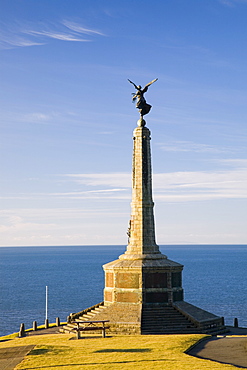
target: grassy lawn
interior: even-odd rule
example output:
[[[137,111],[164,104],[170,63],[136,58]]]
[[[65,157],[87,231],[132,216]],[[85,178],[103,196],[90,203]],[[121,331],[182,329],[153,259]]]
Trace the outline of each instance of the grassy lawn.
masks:
[[[185,350],[205,335],[169,335],[115,336],[104,338],[97,336],[90,335],[85,339],[76,340],[74,335],[66,334],[55,334],[53,335],[40,335],[21,338],[15,338],[6,341],[7,337],[0,339],[0,348],[29,345],[33,344],[36,346],[30,353],[16,368],[28,370],[35,369],[64,369],[68,370],[91,369],[141,369],[145,370],[154,369],[177,370],[230,369],[236,369],[236,366],[222,364],[206,360],[195,358],[184,353]]]

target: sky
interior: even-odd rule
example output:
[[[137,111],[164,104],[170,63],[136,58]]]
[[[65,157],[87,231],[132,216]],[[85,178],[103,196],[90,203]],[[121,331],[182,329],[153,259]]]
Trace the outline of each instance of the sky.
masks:
[[[127,245],[127,231],[131,208],[131,177],[133,134],[139,114],[131,100],[134,89],[127,79],[143,86],[153,79],[159,78],[149,89],[145,96],[152,109],[145,118],[152,137],[153,196],[155,205],[156,240],[158,244],[247,244],[247,129],[247,0],[127,0],[123,1],[103,0],[0,0],[0,7],[0,188],[0,246],[108,245]]]

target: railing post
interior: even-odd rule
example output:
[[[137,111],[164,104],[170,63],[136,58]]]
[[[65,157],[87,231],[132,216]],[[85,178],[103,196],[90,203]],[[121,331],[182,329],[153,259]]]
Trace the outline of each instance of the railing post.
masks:
[[[238,318],[235,318],[234,321],[234,327],[237,328],[238,328]]]
[[[49,327],[49,320],[47,319],[45,319],[45,329],[48,329]]]
[[[33,321],[33,331],[37,331],[37,321]]]
[[[20,338],[25,336],[25,324],[23,323],[21,323],[19,332],[19,336]]]

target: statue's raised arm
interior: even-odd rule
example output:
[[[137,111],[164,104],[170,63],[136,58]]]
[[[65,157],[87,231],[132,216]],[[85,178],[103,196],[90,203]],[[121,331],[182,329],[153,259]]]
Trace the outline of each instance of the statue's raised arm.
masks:
[[[158,78],[157,78],[153,80],[147,84],[145,86],[143,89],[143,93],[145,93],[148,89],[149,86],[158,80]]]
[[[128,79],[129,82],[134,86],[137,91],[136,93],[132,93],[133,97],[132,98],[133,103],[137,98],[136,108],[139,109],[140,115],[140,120],[146,122],[143,120],[143,116],[149,113],[150,110],[152,106],[148,104],[147,103],[144,97],[144,93],[146,93],[148,89],[149,86],[158,80],[158,78],[157,78],[146,84],[144,88],[142,90],[142,88],[139,84],[138,86],[130,80]]]
[[[128,79],[129,82],[134,85],[135,89],[139,90],[138,89],[138,87],[135,83]]]

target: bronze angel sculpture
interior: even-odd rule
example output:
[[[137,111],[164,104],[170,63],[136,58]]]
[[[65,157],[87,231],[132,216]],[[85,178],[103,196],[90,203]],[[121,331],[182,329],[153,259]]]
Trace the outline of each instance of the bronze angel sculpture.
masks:
[[[136,93],[132,93],[133,97],[132,96],[132,100],[134,103],[137,99],[136,105],[136,108],[139,109],[140,117],[142,121],[144,115],[148,114],[152,106],[146,102],[145,98],[144,97],[144,93],[146,93],[148,89],[148,87],[156,81],[158,80],[157,78],[149,82],[142,90],[142,88],[139,84],[138,86],[134,83],[128,79],[129,82],[134,85],[134,86],[137,91]]]

